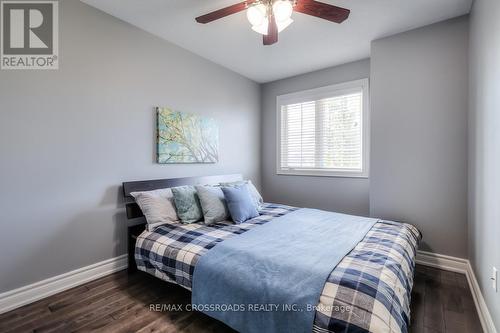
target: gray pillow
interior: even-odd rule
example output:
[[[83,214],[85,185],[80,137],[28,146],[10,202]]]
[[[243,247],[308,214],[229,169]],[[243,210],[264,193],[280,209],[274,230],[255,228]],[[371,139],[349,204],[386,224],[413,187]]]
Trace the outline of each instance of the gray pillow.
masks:
[[[171,189],[168,188],[164,189],[160,189],[151,191],[135,192],[130,193],[134,198],[146,218],[147,224],[147,229],[152,232],[154,228],[160,225],[171,223],[178,223],[179,221],[174,205],[173,196]]]
[[[260,207],[263,203],[263,199],[262,197],[254,185],[250,180],[241,180],[243,181],[230,182],[226,182],[220,183],[220,186],[240,186],[244,184],[248,184],[248,189],[251,195],[257,209],[261,208]]]
[[[207,225],[223,221],[228,220],[229,214],[227,206],[224,198],[224,194],[221,188],[216,186],[195,186],[199,198],[203,213],[204,219],[204,223]]]
[[[196,190],[193,186],[181,186],[179,187],[175,187],[171,189],[172,191],[177,213],[182,223],[193,223],[202,220],[203,216],[202,211],[199,200]]]

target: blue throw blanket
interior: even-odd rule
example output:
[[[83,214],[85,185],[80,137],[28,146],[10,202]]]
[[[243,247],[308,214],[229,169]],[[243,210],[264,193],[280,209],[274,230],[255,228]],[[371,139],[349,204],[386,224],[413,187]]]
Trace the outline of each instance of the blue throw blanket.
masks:
[[[263,225],[220,243],[200,258],[194,270],[192,293],[192,304],[195,309],[221,321],[241,332],[312,332],[315,310],[326,280],[338,263],[358,244],[378,220],[311,209],[300,209],[273,220]]]

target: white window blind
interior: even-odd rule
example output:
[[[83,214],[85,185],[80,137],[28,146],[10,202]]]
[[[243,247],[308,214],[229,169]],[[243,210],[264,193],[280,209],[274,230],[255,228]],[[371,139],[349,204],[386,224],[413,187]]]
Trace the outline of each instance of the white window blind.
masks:
[[[364,127],[365,109],[365,91],[363,82],[358,81],[352,83],[322,88],[318,91],[307,91],[302,96],[298,93],[279,98],[278,113],[279,122],[278,173],[342,176],[367,176],[364,144],[366,140]]]

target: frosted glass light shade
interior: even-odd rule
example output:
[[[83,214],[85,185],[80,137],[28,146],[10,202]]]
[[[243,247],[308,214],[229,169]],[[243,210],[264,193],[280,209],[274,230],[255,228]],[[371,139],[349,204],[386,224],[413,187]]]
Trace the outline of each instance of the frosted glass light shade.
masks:
[[[286,28],[292,23],[293,23],[293,19],[289,18],[288,20],[284,21],[277,21],[278,32],[281,32]]]
[[[252,30],[253,30],[258,33],[263,35],[267,35],[268,33],[268,23],[267,18],[262,24],[258,25],[256,25],[252,26]]]
[[[259,26],[265,21],[267,21],[267,9],[265,5],[263,4],[260,4],[251,6],[247,9],[247,18],[252,25],[253,26]]]
[[[273,5],[273,11],[275,18],[277,22],[286,21],[290,19],[293,12],[293,8],[292,3],[288,0],[277,0]]]

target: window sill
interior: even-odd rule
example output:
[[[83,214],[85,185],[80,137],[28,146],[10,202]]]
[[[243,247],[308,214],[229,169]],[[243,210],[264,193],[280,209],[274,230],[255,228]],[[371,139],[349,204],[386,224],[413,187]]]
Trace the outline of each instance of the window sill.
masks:
[[[369,177],[368,173],[352,172],[329,172],[313,171],[297,170],[289,171],[279,170],[275,173],[278,175],[299,176],[325,177],[336,178],[355,178],[368,179]]]

